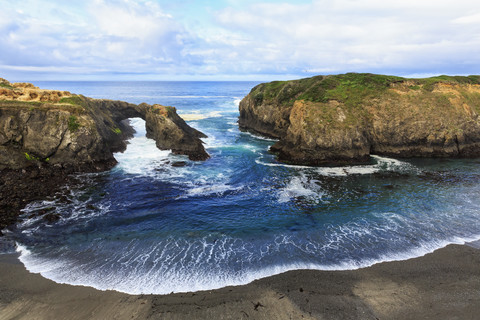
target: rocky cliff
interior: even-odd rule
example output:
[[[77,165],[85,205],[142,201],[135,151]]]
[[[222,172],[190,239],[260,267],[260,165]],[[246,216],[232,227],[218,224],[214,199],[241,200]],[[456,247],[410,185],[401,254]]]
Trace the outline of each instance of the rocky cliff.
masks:
[[[158,105],[151,106],[142,104],[146,111],[146,123],[147,137],[155,140],[157,148],[164,149],[170,149],[175,154],[188,154],[191,160],[204,160],[208,158],[208,155],[205,151],[200,138],[208,137],[201,132],[188,126],[185,122],[176,112],[175,107],[166,107]]]
[[[480,157],[480,76],[456,77],[444,76],[422,79],[408,79],[400,77],[351,73],[341,75],[321,76],[293,81],[275,82],[258,85],[240,102],[239,127],[280,139],[271,149],[278,153],[279,159],[290,163],[314,165],[362,163],[369,159],[370,154],[386,155],[400,157]]]
[[[134,117],[143,118],[146,122],[148,137],[154,138],[159,149],[170,149],[177,154],[185,154],[192,160],[204,160],[209,157],[204,148],[200,139],[205,136],[200,132],[188,126],[177,114],[175,108],[158,105],[141,104],[137,105],[119,101],[93,99],[63,91],[43,90],[27,83],[13,84],[0,78],[0,231],[17,220],[20,210],[32,200],[43,199],[58,192],[64,184],[76,184],[76,177],[70,174],[76,171],[88,172],[103,171],[117,164],[112,152],[123,151],[126,147],[125,140],[133,134],[133,130],[126,119]],[[44,218],[50,222],[59,218],[52,213],[44,212]]]
[[[116,163],[112,152],[122,151],[126,148],[125,140],[134,132],[125,120],[132,117],[140,117],[146,120],[149,137],[154,138],[159,149],[171,149],[178,154],[187,154],[191,160],[204,160],[208,158],[200,139],[204,135],[186,124],[176,113],[175,108],[158,105],[151,106],[146,104],[136,105],[119,101],[93,99],[60,91],[39,89],[30,84],[11,84],[2,79],[0,83],[0,168],[23,168],[34,164],[41,165],[71,166],[80,171],[100,171],[111,167]]]

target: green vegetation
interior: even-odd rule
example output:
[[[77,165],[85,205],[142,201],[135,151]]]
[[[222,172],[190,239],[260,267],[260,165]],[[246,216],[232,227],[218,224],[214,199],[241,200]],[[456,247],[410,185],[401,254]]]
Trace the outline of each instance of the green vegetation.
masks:
[[[29,155],[29,154],[25,152],[25,158],[29,161],[37,161],[41,160],[39,158],[32,155]]]
[[[45,104],[44,102],[34,101],[28,101],[10,100],[0,100],[0,106],[5,107],[26,107],[30,108],[35,107],[40,107],[44,105]]]
[[[76,105],[61,105],[55,104],[51,102],[37,101],[31,101],[9,100],[0,100],[0,107],[21,108],[26,108],[30,111],[37,110],[41,110],[45,111],[50,110],[64,110],[77,115],[84,113],[84,108],[80,106]]]
[[[49,162],[50,160],[50,158],[46,157],[48,158],[43,159],[43,160],[39,157],[34,156],[25,152],[25,156],[26,160],[31,161],[40,161]]]
[[[469,105],[473,107],[473,108],[476,113],[480,113],[480,93],[474,92],[461,91],[461,93],[463,97],[468,104]]]
[[[443,75],[434,77],[422,79],[416,79],[416,82],[423,85],[423,89],[430,92],[433,91],[435,84],[439,83],[456,84],[480,84],[480,76],[476,76],[472,75],[467,77],[461,76],[450,76]]]
[[[112,127],[111,130],[116,134],[121,134],[122,133],[121,129],[114,127]]]
[[[7,83],[0,83],[0,86],[1,88],[14,89],[14,87]]]
[[[70,97],[64,97],[60,99],[59,103],[66,104],[70,104],[75,106],[79,106],[85,108],[87,107],[87,105],[84,99],[79,95],[73,95]]]
[[[252,90],[254,102],[258,104],[262,102],[279,104],[285,106],[292,106],[295,100],[303,100],[315,102],[326,102],[330,100],[335,100],[343,102],[347,105],[355,105],[359,103],[368,96],[375,96],[389,88],[392,83],[405,81],[405,79],[400,77],[368,74],[346,73],[348,74],[325,76],[320,76],[292,81],[277,81],[260,85],[256,87]]]
[[[71,115],[68,119],[68,128],[72,133],[77,131],[81,125],[80,124],[77,119],[76,116]]]
[[[68,104],[72,106],[73,107],[68,108],[69,111],[74,113],[77,114],[81,114],[85,112],[89,107],[87,100],[83,96],[79,95],[73,95],[70,97],[65,97],[60,99],[59,103],[62,104]]]
[[[412,90],[424,90],[428,92],[432,91],[437,83],[458,84],[480,84],[480,76],[440,76],[422,79],[410,79],[394,76],[370,74],[368,73],[348,73],[339,75],[319,76],[304,79],[289,81],[277,81],[261,84],[252,89],[251,96],[257,105],[264,103],[282,106],[292,106],[296,100],[303,100],[315,102],[327,102],[330,100],[335,100],[345,104],[348,108],[352,108],[362,105],[367,99],[374,98],[380,98],[384,96],[389,88],[394,84],[409,81],[414,83],[408,87]]]

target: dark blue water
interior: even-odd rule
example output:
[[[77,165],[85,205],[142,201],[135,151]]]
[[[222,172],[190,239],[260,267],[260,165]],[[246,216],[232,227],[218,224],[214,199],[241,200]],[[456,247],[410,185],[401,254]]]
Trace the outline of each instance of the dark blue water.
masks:
[[[258,278],[293,269],[352,269],[383,261],[401,259],[422,255],[451,243],[460,243],[480,238],[480,160],[398,160],[373,156],[371,165],[333,168],[315,168],[290,166],[279,163],[266,150],[274,142],[239,131],[237,124],[239,100],[257,83],[247,82],[47,82],[35,84],[41,87],[67,90],[93,97],[125,100],[134,103],[144,102],[176,106],[179,114],[197,114],[207,118],[188,122],[209,136],[205,141],[211,160],[193,163],[184,157],[157,150],[153,141],[145,138],[144,123],[139,119],[131,120],[137,131],[126,152],[116,155],[119,165],[107,173],[81,175],[83,186],[65,190],[67,197],[58,197],[29,204],[25,210],[26,216],[50,206],[62,217],[60,221],[49,225],[42,220],[27,220],[6,236],[17,242],[22,260],[28,268],[58,282],[88,285],[103,289],[114,289],[131,293],[165,293],[217,288],[228,285],[247,283]],[[171,163],[179,160],[188,162],[186,167],[172,167]]]

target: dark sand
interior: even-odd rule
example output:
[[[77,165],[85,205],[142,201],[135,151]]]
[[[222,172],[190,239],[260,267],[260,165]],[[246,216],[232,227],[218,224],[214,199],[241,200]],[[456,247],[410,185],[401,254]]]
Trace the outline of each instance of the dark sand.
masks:
[[[247,285],[200,292],[163,295],[144,295],[136,296],[110,291],[105,292],[86,287],[57,284],[36,274],[29,273],[17,259],[17,255],[0,255],[0,319],[212,319],[411,319],[480,319],[480,250],[471,246],[450,245],[423,257],[403,261],[382,263],[367,268],[351,271],[311,271],[307,270],[293,271],[255,281]]]

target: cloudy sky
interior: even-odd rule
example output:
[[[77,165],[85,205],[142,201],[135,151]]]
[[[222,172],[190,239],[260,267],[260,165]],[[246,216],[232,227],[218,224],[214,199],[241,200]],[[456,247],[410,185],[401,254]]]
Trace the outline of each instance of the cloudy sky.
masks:
[[[0,0],[0,76],[14,81],[23,80],[263,80],[299,78],[319,74],[331,74],[349,72],[366,72],[412,76],[443,74],[480,74],[480,0],[283,0],[184,0],[180,1],[162,0],[30,0],[14,1]]]

